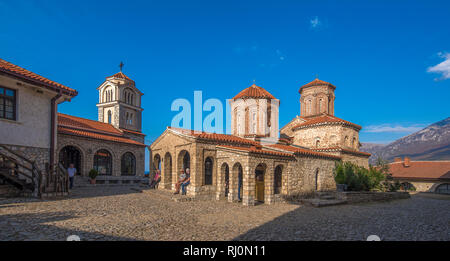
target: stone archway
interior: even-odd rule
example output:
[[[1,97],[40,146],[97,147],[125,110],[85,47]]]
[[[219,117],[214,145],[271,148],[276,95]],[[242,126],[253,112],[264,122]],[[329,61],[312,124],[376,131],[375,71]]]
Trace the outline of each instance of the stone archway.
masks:
[[[112,176],[113,170],[113,159],[112,155],[108,150],[104,149],[99,149],[94,155],[94,161],[93,168],[97,170],[99,175]]]
[[[219,187],[221,185],[223,186],[223,190],[219,188],[219,190],[218,188],[219,193],[226,197],[228,197],[230,190],[230,178],[229,167],[227,163],[223,163],[221,167],[220,173],[220,177],[221,181],[223,178],[223,184],[218,183]]]
[[[229,202],[238,201],[242,201],[243,195],[243,169],[242,165],[238,162],[233,165],[231,173],[230,184],[230,190],[228,194],[228,200]]]
[[[265,179],[266,165],[261,163],[260,165],[259,163],[255,169],[255,201],[262,202],[264,202],[265,192]]]
[[[161,156],[159,154],[155,154],[153,158],[153,165],[151,171],[151,172],[155,172],[157,170],[161,170]]]
[[[190,164],[190,154],[187,150],[183,150],[179,152],[177,160],[178,166],[178,167],[182,167],[176,171],[182,171],[180,170],[186,171],[187,168],[191,169]]]
[[[67,145],[60,150],[59,155],[59,162],[67,169],[71,163],[72,164],[73,164],[77,171],[77,175],[83,175],[83,167],[82,163],[83,159],[81,150],[76,147],[71,145]]]
[[[212,158],[213,157],[208,157],[205,159],[204,168],[204,185],[212,185],[213,183],[213,168],[214,162]]]

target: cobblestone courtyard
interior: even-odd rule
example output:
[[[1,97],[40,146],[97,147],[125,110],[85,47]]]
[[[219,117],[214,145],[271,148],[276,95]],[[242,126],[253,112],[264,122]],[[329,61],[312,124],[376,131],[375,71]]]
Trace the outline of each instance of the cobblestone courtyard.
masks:
[[[353,205],[345,205],[322,208],[315,208],[290,204],[260,205],[253,207],[245,207],[239,204],[222,201],[200,201],[178,202],[172,201],[170,193],[158,191],[146,191],[142,193],[131,187],[87,187],[76,189],[68,199],[60,200],[12,199],[0,199],[0,240],[64,240],[70,235],[78,235],[83,240],[364,240],[370,235],[378,235],[383,240],[450,240],[450,197],[421,195],[414,195],[409,199],[390,202]]]

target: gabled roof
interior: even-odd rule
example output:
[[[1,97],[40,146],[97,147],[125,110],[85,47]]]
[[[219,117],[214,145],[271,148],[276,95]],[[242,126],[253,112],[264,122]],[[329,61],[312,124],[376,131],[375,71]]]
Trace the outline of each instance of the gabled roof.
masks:
[[[106,79],[114,77],[115,78],[124,79],[134,82],[133,80],[120,71],[120,72],[117,73],[111,76],[105,78],[108,78]]]
[[[239,93],[233,98],[235,100],[240,98],[244,99],[247,98],[266,99],[276,99],[275,97],[263,88],[254,84],[249,87],[243,90]]]
[[[450,161],[410,161],[407,167],[405,166],[404,162],[395,162],[389,164],[390,172],[394,178],[415,179],[428,179],[450,180]]]
[[[303,88],[314,86],[324,86],[322,85],[328,86],[334,89],[336,89],[336,87],[332,84],[328,82],[326,82],[317,78],[311,82],[308,83],[300,87],[299,92],[301,92]]]
[[[0,59],[0,72],[2,72],[20,79],[45,88],[57,92],[61,91],[63,94],[68,95],[73,97],[77,95],[77,91],[61,84],[50,80],[44,77],[32,72],[28,70],[13,64],[2,59]]]
[[[110,124],[87,119],[69,115],[60,113],[58,113],[58,133],[78,136],[83,137],[103,140],[130,144],[144,146],[146,145],[126,137],[121,130],[116,129],[115,127]]]
[[[304,127],[323,125],[330,124],[341,124],[353,127],[359,130],[362,128],[361,126],[350,122],[331,115],[325,114],[323,115],[317,116],[309,118],[301,117],[301,118],[306,121],[296,125],[291,129],[305,128]]]

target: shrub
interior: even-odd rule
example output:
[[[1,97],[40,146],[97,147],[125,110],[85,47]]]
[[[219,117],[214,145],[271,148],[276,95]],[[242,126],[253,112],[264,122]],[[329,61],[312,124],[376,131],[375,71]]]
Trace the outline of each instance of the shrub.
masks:
[[[90,173],[88,174],[91,179],[96,179],[96,178],[98,175],[98,171],[94,169],[92,169],[88,172]]]
[[[370,166],[369,169],[364,168],[350,162],[337,162],[335,168],[335,180],[337,184],[346,184],[349,191],[368,191],[376,189],[383,190],[383,181],[386,180],[387,175],[381,170],[375,167]]]

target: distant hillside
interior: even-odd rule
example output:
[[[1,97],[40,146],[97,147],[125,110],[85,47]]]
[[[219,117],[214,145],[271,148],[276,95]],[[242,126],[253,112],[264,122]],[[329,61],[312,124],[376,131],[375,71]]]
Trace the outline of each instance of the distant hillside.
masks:
[[[433,124],[417,132],[399,139],[387,145],[368,143],[362,143],[361,151],[372,153],[372,155],[369,161],[373,165],[378,155],[391,162],[396,157],[401,157],[408,156],[415,160],[450,160],[450,117],[446,119]]]

